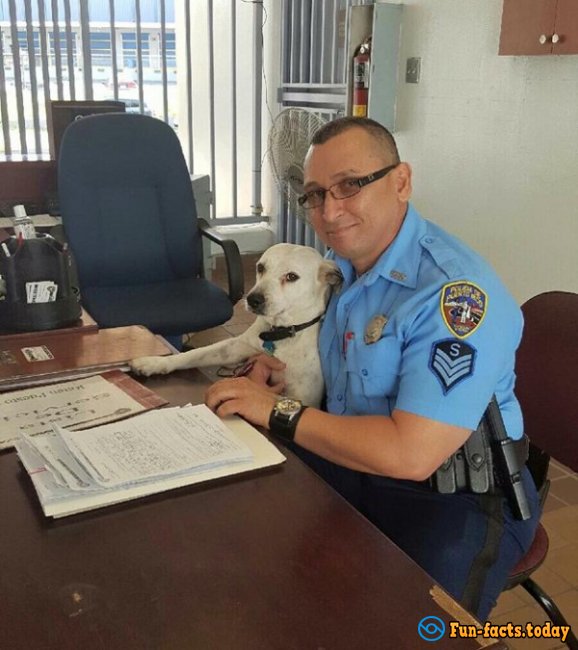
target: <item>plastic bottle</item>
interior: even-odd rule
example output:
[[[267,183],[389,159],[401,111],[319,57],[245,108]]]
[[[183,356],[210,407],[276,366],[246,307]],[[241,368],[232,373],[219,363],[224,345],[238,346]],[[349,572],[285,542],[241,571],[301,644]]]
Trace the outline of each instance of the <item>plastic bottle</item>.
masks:
[[[27,215],[23,205],[15,205],[13,209],[14,213],[13,223],[14,231],[16,238],[28,239],[32,239],[36,238],[36,232],[34,224],[31,218]]]

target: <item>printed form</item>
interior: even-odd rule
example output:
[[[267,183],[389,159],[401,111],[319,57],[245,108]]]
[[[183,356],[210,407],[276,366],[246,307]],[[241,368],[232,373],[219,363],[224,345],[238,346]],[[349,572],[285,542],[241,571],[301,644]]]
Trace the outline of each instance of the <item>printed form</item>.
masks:
[[[251,460],[253,454],[205,405],[199,405],[151,412],[129,419],[78,432],[72,432],[55,425],[56,436],[46,436],[42,441],[27,438],[45,460],[47,469],[52,472],[57,483],[65,483],[70,489],[95,488],[115,488],[125,485],[207,468],[218,465]]]

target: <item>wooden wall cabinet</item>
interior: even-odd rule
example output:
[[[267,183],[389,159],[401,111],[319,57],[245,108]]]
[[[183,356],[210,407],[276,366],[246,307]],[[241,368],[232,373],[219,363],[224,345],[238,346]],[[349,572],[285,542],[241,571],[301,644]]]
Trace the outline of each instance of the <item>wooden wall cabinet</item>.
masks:
[[[543,55],[578,54],[578,2],[574,0],[504,0],[499,51],[499,55]]]

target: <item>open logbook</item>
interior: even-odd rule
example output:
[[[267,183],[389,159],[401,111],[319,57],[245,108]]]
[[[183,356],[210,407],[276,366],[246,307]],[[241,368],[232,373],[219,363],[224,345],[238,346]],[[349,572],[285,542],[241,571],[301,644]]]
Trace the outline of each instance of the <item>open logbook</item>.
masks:
[[[237,416],[221,420],[203,405],[162,409],[146,413],[118,422],[80,431],[71,431],[55,425],[52,432],[38,436],[23,435],[16,445],[19,456],[31,478],[46,516],[61,517],[188,485],[282,463],[286,459],[264,436]]]

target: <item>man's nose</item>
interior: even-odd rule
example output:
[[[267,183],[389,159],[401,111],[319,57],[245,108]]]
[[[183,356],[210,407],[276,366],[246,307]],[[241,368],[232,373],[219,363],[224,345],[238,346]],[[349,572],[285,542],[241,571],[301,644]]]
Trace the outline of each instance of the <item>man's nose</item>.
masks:
[[[325,194],[324,202],[321,209],[323,218],[326,221],[333,221],[341,215],[343,208],[343,200],[335,199],[329,190]]]

